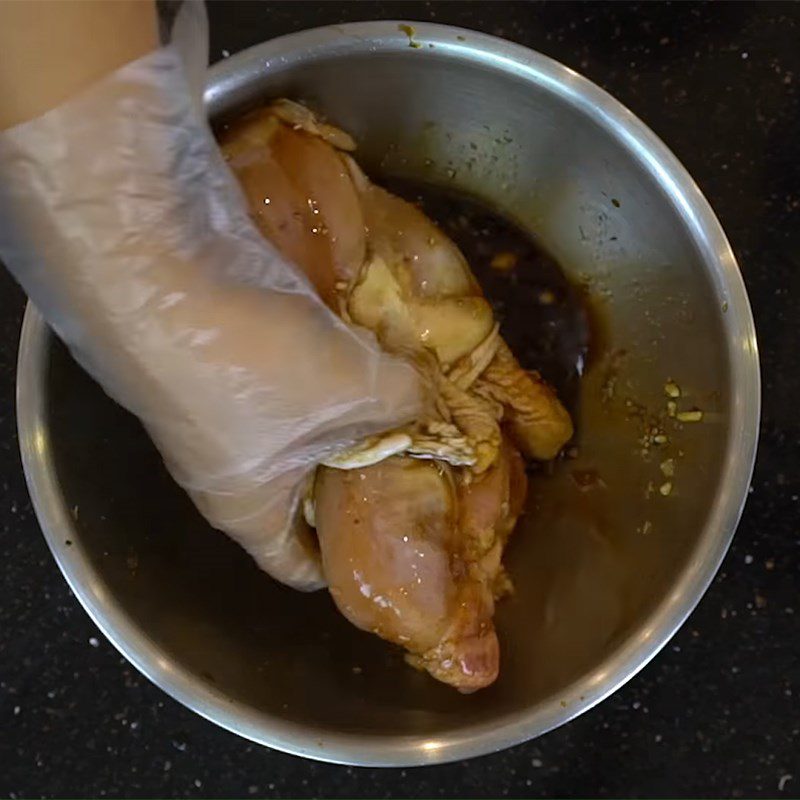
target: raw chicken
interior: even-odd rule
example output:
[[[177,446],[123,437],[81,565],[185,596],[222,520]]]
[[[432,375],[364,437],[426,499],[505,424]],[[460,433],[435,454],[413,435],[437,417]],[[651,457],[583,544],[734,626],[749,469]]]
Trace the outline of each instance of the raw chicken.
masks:
[[[571,419],[551,389],[534,374],[524,372],[500,336],[490,308],[459,249],[417,208],[371,183],[348,154],[355,146],[348,135],[317,120],[307,108],[283,99],[237,122],[221,136],[222,148],[248,199],[254,218],[265,236],[302,267],[325,301],[347,321],[371,329],[385,348],[411,357],[429,375],[436,401],[430,417],[409,428],[355,446],[318,469],[306,503],[307,517],[317,530],[326,580],[335,603],[351,622],[407,649],[409,662],[465,693],[493,683],[499,670],[499,646],[492,620],[495,599],[511,588],[501,564],[502,551],[524,505],[527,487],[522,458],[553,459],[572,435]]]
[[[315,486],[317,529],[322,550],[325,575],[337,606],[355,624],[409,650],[416,664],[425,668],[435,677],[466,692],[480,688],[495,680],[499,666],[498,644],[492,621],[495,588],[500,572],[501,551],[522,507],[527,486],[520,454],[507,442],[493,466],[469,484],[459,479],[454,468],[443,462],[394,457],[363,470],[320,469]]]

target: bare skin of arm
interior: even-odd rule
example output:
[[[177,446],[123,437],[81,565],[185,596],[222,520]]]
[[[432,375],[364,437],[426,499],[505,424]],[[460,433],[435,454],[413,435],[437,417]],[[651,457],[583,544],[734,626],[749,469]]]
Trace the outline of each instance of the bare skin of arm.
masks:
[[[154,1],[147,0],[8,0],[0,3],[0,108],[0,129],[6,129],[39,116],[118,68],[146,54],[158,46],[157,21]]]

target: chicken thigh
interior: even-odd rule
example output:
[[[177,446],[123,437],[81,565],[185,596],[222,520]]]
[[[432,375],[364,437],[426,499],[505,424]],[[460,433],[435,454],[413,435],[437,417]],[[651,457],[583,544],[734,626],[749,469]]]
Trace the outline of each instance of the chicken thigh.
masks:
[[[572,422],[553,391],[537,375],[524,372],[501,338],[490,307],[458,248],[419,209],[370,182],[348,153],[355,147],[349,135],[321,122],[304,107],[283,99],[235,123],[220,137],[223,150],[248,199],[253,217],[263,234],[303,269],[327,304],[349,322],[372,330],[386,349],[409,356],[428,375],[435,400],[429,419],[356,447],[319,466],[306,502],[307,518],[316,527],[326,580],[337,607],[354,624],[406,649],[409,662],[465,693],[493,683],[499,670],[499,646],[492,620],[495,600],[511,587],[501,565],[502,550],[523,508],[527,487],[522,457],[552,460],[572,435]]]

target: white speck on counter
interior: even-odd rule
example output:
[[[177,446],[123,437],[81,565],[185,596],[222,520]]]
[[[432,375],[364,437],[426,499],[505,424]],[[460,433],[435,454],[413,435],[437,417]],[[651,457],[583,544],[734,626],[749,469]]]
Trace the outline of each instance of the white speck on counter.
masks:
[[[747,52],[743,52],[741,53],[741,57],[744,61],[745,60],[749,57],[749,53]]]
[[[746,554],[744,558],[744,563],[748,565],[752,564],[754,560],[753,556],[749,554]]]
[[[95,637],[91,637],[88,639],[88,643],[94,648],[100,647],[99,646],[99,640]]]
[[[541,768],[543,765],[542,759],[534,758],[531,762],[532,766],[536,768]]]
[[[221,53],[222,53],[223,58],[227,58],[230,56],[230,52],[226,49],[222,49]]]

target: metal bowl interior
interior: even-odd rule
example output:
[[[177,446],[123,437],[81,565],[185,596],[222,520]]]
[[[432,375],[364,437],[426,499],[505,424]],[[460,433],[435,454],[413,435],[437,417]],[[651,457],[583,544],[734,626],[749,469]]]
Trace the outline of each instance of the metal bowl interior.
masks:
[[[205,101],[218,121],[275,95],[303,99],[357,137],[361,162],[377,175],[398,175],[459,188],[492,204],[532,231],[573,277],[586,281],[608,327],[605,354],[585,376],[580,415],[580,458],[534,480],[531,503],[507,557],[518,591],[497,610],[504,665],[496,686],[472,696],[462,696],[407,667],[398,653],[340,618],[326,593],[298,594],[269,580],[236,545],[208,527],[170,478],[138,422],[113,403],[73,362],[29,307],[20,350],[18,400],[21,447],[31,492],[46,537],[69,583],[96,622],[123,654],[167,692],[213,721],[257,742],[309,757],[352,764],[405,765],[439,762],[493,751],[545,732],[592,706],[636,672],[658,651],[697,603],[725,553],[746,496],[755,452],[759,409],[758,362],[752,316],[735,260],[717,220],[689,176],[659,140],[614,99],[567,68],[527,49],[469,31],[417,23],[413,41],[391,21],[312,30],[265,43],[212,68]],[[703,408],[702,424],[668,424],[669,440],[662,452],[678,464],[669,497],[647,491],[663,482],[660,451],[645,460],[640,449],[641,424],[629,419],[630,402],[654,415],[665,409],[664,383],[670,377],[683,388],[682,405]],[[594,489],[594,516],[583,513],[586,496],[570,476],[578,468],[597,471],[605,484]]]

